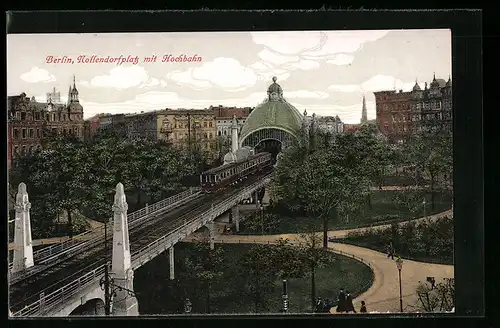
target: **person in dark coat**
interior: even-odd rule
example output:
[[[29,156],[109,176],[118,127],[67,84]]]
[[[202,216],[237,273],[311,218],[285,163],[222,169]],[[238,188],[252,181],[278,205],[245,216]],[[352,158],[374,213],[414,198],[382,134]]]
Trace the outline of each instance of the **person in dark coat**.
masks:
[[[346,311],[346,296],[343,288],[341,288],[339,294],[338,299],[338,303],[336,311],[341,313]]]
[[[365,306],[365,301],[361,301],[361,304],[360,313],[367,313],[366,304]]]
[[[356,313],[355,309],[354,308],[352,297],[349,292],[348,290],[346,293],[346,302],[345,300],[346,306],[346,312],[348,313],[352,311],[352,312]]]

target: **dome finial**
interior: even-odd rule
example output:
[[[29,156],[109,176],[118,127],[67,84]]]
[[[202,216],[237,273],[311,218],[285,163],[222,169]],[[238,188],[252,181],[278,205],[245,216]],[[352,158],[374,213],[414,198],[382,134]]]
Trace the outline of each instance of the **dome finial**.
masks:
[[[272,80],[275,84],[277,80],[277,78],[278,77],[274,76],[273,75]]]

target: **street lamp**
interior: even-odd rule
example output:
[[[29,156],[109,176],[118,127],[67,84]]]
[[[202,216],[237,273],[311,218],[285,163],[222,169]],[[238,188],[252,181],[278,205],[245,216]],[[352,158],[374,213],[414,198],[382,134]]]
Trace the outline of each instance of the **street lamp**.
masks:
[[[283,292],[282,296],[283,302],[283,312],[286,313],[287,313],[288,309],[288,302],[287,285],[287,280],[283,280]]]
[[[264,217],[263,213],[264,209],[264,207],[261,203],[260,207],[261,217],[261,234],[264,235]]]
[[[397,267],[399,275],[399,282],[400,306],[400,312],[403,312],[403,308],[402,293],[402,287],[401,276],[401,272],[403,264],[403,260],[399,257],[395,260]]]
[[[188,314],[192,311],[192,304],[189,298],[186,298],[184,304],[184,312]]]

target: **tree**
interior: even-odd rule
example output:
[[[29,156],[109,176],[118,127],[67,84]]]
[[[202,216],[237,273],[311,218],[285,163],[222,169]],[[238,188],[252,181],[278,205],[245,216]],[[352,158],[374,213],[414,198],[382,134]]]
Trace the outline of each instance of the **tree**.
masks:
[[[272,249],[274,251],[272,257],[275,264],[278,269],[277,276],[281,279],[300,278],[305,276],[307,271],[309,268],[302,253],[302,248],[292,245],[288,239],[280,238]]]
[[[271,247],[264,245],[253,245],[240,260],[238,264],[240,281],[244,288],[246,294],[251,298],[255,308],[255,312],[258,313],[262,312],[268,309],[269,296],[274,292],[277,275],[279,270],[274,262],[273,251],[274,251]]]
[[[39,151],[19,159],[18,165],[11,173],[11,179],[12,183],[19,183],[22,179],[26,183],[32,196],[33,205],[39,212],[48,216],[34,219],[38,222],[32,226],[34,231],[39,230],[43,234],[49,232],[54,217],[60,214],[60,211],[65,211],[67,216],[67,228],[70,239],[73,234],[73,215],[75,211],[86,205],[85,188],[85,179],[88,172],[85,162],[85,154],[83,143],[73,136],[54,136],[47,141],[45,150]]]
[[[205,313],[210,313],[211,286],[218,280],[221,279],[225,268],[224,257],[224,251],[222,247],[217,247],[212,250],[208,242],[205,240],[203,241],[194,243],[190,245],[189,254],[185,261],[186,272],[191,279],[192,283],[197,284],[201,290],[205,300]]]
[[[293,150],[284,154],[283,159],[278,166],[272,181],[279,186],[276,191],[280,193],[280,198],[285,200],[292,210],[303,208],[307,214],[320,220],[323,224],[323,247],[327,247],[328,239],[327,235],[329,218],[332,216],[337,219],[339,211],[346,212],[358,209],[365,198],[371,184],[365,169],[363,169],[364,161],[360,160],[361,156],[356,151],[362,144],[351,140],[357,137],[353,134],[336,135],[333,143],[329,143],[312,150],[307,156],[298,154],[299,148]],[[298,165],[296,159],[300,157],[302,162]],[[350,149],[353,144],[356,148]]]
[[[431,209],[435,211],[435,194],[438,189],[446,190],[452,193],[453,163],[452,135],[450,131],[446,130],[437,130],[423,127],[420,132],[408,139],[403,148],[404,153],[406,157],[406,174],[414,180],[416,184],[424,191],[428,191],[431,196]]]
[[[438,312],[451,311],[454,307],[454,300],[455,296],[454,287],[454,278],[447,278],[443,279],[443,282],[435,283],[434,277],[429,277],[430,279],[424,283],[420,282],[416,290],[418,297],[419,304],[418,308],[426,312]]]
[[[302,258],[305,265],[309,270],[311,281],[311,309],[315,310],[316,298],[316,272],[318,268],[326,265],[332,263],[333,258],[329,252],[325,248],[321,247],[321,236],[316,232],[312,231],[310,232],[301,234],[300,249],[300,255]]]

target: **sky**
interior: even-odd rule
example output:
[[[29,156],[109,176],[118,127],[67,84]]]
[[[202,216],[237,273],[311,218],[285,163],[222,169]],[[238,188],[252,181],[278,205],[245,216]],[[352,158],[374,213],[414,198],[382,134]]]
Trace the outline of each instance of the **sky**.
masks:
[[[401,89],[408,92],[417,80],[423,88],[424,82],[430,83],[433,77],[447,79],[451,74],[451,31],[446,29],[422,30],[297,31],[251,32],[120,33],[94,34],[19,34],[7,36],[7,95],[18,95],[23,92],[41,102],[46,102],[46,93],[55,87],[64,102],[74,75],[85,118],[101,113],[132,113],[169,108],[206,108],[216,106],[254,107],[263,101],[274,75],[283,90],[283,96],[301,112],[315,113],[320,116],[338,116],[346,123],[359,123],[362,106],[362,96],[366,96],[368,119],[375,119],[375,91]],[[94,54],[98,58],[123,58],[116,62],[85,62],[82,58],[91,59]],[[145,62],[145,57],[157,56],[156,62]],[[175,62],[179,56],[187,61]]]

